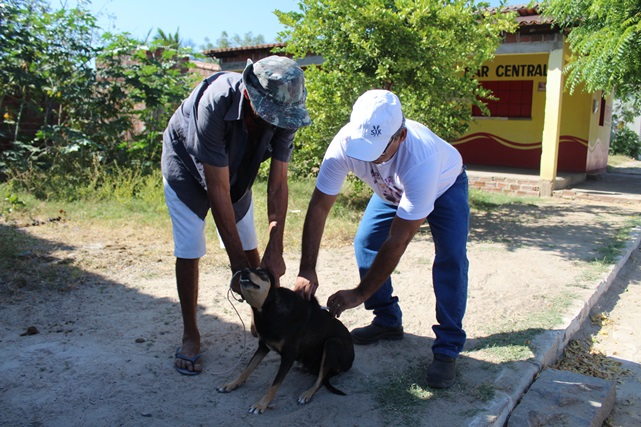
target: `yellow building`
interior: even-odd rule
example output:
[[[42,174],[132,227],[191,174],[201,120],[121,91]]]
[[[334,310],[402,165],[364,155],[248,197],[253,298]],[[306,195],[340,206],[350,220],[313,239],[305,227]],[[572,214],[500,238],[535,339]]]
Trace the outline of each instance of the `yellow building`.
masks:
[[[526,6],[513,6],[506,9],[518,12],[519,31],[506,36],[493,61],[486,63],[477,74],[478,79],[484,87],[491,89],[497,99],[487,103],[492,115],[484,118],[478,109],[472,110],[475,119],[467,133],[453,143],[462,154],[467,165],[475,165],[520,168],[539,171],[540,195],[552,195],[557,172],[565,172],[583,174],[597,174],[605,171],[609,147],[612,107],[612,95],[603,98],[601,93],[590,94],[583,92],[580,88],[571,95],[565,90],[562,70],[569,56],[568,46],[563,33],[538,15],[537,10]]]

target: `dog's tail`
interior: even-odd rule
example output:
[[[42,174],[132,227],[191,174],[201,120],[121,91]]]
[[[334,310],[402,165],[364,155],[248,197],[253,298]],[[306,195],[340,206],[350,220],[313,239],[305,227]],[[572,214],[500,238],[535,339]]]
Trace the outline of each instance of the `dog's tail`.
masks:
[[[329,379],[327,376],[323,382],[323,385],[331,392],[334,394],[345,396],[347,394],[342,391],[336,388],[332,385],[330,384]]]

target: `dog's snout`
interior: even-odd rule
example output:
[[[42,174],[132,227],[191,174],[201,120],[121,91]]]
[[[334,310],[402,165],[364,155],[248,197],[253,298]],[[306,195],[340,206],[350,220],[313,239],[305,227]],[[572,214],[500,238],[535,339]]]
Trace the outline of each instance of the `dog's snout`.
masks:
[[[240,285],[246,287],[252,286],[253,287],[258,287],[258,285],[252,281],[250,277],[242,277],[241,275],[240,281]]]
[[[249,287],[260,288],[260,282],[264,281],[267,276],[267,272],[262,269],[252,269],[246,268],[241,271],[239,282],[241,286],[245,287]]]

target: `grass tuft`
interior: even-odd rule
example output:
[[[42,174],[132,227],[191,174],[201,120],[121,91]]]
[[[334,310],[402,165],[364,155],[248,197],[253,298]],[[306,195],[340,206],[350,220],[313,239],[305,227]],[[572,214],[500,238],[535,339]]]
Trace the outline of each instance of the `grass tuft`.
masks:
[[[418,385],[424,380],[425,368],[418,366],[413,366],[402,372],[394,372],[383,376],[386,380],[371,387],[376,391],[375,398],[385,417],[389,422],[395,425],[404,425],[411,426],[420,424],[420,413],[417,409],[422,406],[427,402],[438,397],[442,393]]]

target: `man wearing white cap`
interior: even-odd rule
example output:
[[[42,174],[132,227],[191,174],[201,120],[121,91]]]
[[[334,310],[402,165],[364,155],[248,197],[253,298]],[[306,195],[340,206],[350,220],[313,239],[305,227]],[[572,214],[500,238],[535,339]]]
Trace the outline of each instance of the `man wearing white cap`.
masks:
[[[386,90],[370,90],[361,95],[354,105],[349,123],[338,132],[325,153],[305,220],[300,268],[294,289],[306,299],[315,294],[318,284],[316,266],[324,225],[344,181],[350,170],[375,191],[365,211],[354,240],[355,253],[361,280],[355,288],[339,291],[329,297],[327,304],[331,313],[338,316],[344,311],[364,303],[366,309],[374,310],[374,320],[370,325],[352,330],[352,336],[356,344],[369,344],[384,339],[403,339],[402,314],[397,299],[394,295],[390,276],[419,227],[427,220],[435,244],[435,256],[432,275],[435,295],[437,324],[433,326],[436,338],[432,346],[434,358],[427,372],[427,384],[434,388],[446,388],[454,384],[456,375],[456,359],[463,348],[466,338],[462,325],[467,300],[468,264],[466,249],[469,222],[468,183],[461,157],[457,150],[420,123],[405,119],[398,96]]]
[[[274,55],[253,63],[249,59],[243,73],[219,72],[204,80],[179,107],[171,118],[163,136],[162,169],[166,202],[171,216],[176,260],[176,279],[183,320],[183,340],[175,355],[175,369],[183,375],[195,375],[201,373],[200,352],[200,334],[197,324],[199,260],[205,253],[205,219],[211,209],[222,245],[226,248],[232,274],[248,267],[261,267],[270,271],[277,281],[286,272],[283,257],[283,235],[288,199],[287,170],[293,147],[293,139],[297,129],[311,123],[305,104],[306,94],[303,70],[291,59]],[[268,202],[269,240],[261,258],[258,252],[253,210],[252,187],[261,163],[271,158],[268,182]]]

